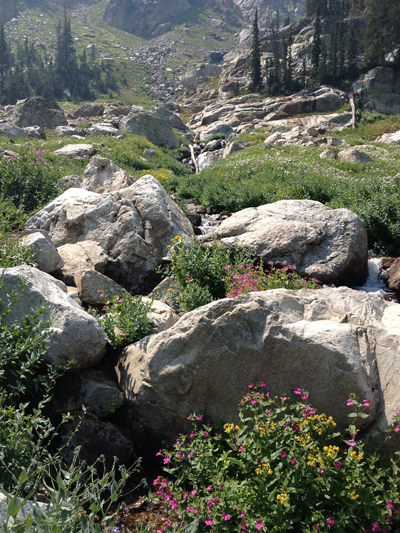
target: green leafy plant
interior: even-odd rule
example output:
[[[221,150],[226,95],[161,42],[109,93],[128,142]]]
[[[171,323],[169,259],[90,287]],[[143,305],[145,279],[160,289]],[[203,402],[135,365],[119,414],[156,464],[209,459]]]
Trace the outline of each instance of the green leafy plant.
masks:
[[[0,268],[9,268],[25,264],[31,266],[36,266],[35,259],[35,253],[32,247],[24,245],[20,239],[15,234],[7,235],[0,235]]]
[[[207,247],[196,241],[189,243],[185,241],[180,237],[175,237],[169,249],[170,251],[171,263],[163,272],[175,278],[181,291],[183,291],[191,285],[197,285],[203,289],[207,289],[212,298],[216,299],[225,297],[226,293],[225,284],[223,280],[225,273],[225,266],[231,263],[234,271],[236,271],[241,263],[247,263],[251,261],[251,257],[250,253],[247,249],[236,246],[232,251],[219,245],[214,239]],[[196,291],[199,296],[201,291]],[[203,295],[207,294],[203,291]]]
[[[122,347],[140,340],[153,332],[153,328],[151,320],[147,316],[151,308],[152,302],[144,303],[141,297],[136,297],[127,293],[121,298],[116,297],[110,302],[104,303],[100,312],[94,308],[89,308],[88,312],[98,320],[112,344],[116,348]]]
[[[49,388],[55,377],[54,370],[51,366],[47,366],[47,371],[43,372],[42,365],[42,358],[47,349],[51,334],[49,329],[50,321],[43,319],[47,310],[45,305],[41,306],[31,315],[24,315],[22,319],[9,323],[6,319],[21,297],[24,290],[25,283],[20,279],[18,290],[9,294],[4,294],[3,281],[0,277],[0,390],[5,393],[8,404],[17,404],[20,398],[28,394],[32,395]]]
[[[5,532],[22,533],[29,530],[41,533],[61,533],[94,532],[99,533],[114,525],[117,502],[129,476],[138,469],[138,462],[129,469],[122,466],[117,471],[115,458],[112,470],[107,470],[104,457],[99,457],[95,464],[89,465],[79,459],[79,449],[75,450],[71,465],[66,465],[62,452],[79,429],[79,423],[68,441],[61,449],[55,442],[60,428],[70,417],[68,413],[61,416],[61,420],[57,426],[46,413],[47,405],[51,400],[51,393],[62,370],[51,366],[44,367],[42,358],[48,347],[51,322],[43,319],[46,312],[46,306],[39,307],[32,315],[24,315],[22,319],[11,321],[7,319],[25,289],[24,282],[20,280],[19,289],[9,294],[4,294],[4,282],[0,280],[0,487],[8,502],[7,515],[2,526]],[[23,520],[17,517],[21,507],[29,500],[35,499],[38,489],[47,490],[51,506],[44,515],[37,509],[30,508],[29,516]]]
[[[354,411],[349,414],[350,425],[344,433],[337,432],[334,420],[324,414],[318,414],[309,403],[308,393],[299,389],[293,390],[298,400],[289,399],[289,394],[278,398],[265,391],[265,382],[258,385],[250,383],[248,392],[240,402],[238,423],[215,424],[205,415],[190,414],[194,429],[189,436],[181,436],[172,451],[160,451],[167,473],[176,478],[172,482],[161,477],[154,481],[158,497],[167,500],[170,513],[167,531],[172,531],[180,524],[191,530],[203,529],[216,532],[231,531],[280,531],[311,532],[386,531],[397,520],[400,509],[400,480],[398,468],[399,458],[384,462],[378,453],[366,451],[364,442],[358,438],[357,419],[368,417],[369,400],[358,402],[353,394],[346,403]],[[400,411],[396,416],[388,435],[399,431]]]

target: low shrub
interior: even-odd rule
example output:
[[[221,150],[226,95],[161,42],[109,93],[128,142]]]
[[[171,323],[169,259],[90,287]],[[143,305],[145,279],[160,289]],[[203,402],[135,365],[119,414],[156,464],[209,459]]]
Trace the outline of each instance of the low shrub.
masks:
[[[220,245],[214,240],[206,245],[202,245],[198,240],[191,243],[186,242],[180,237],[175,237],[170,248],[171,264],[163,270],[164,274],[172,277],[177,281],[179,291],[170,291],[169,298],[177,301],[184,310],[191,311],[199,307],[221,298],[229,298],[250,292],[255,292],[280,288],[293,289],[309,288],[314,289],[319,287],[316,279],[306,280],[297,274],[295,266],[285,267],[281,269],[274,268],[271,262],[269,270],[264,271],[262,266],[255,263],[250,251],[237,245],[231,250]]]
[[[151,321],[147,315],[151,309],[152,302],[144,303],[141,297],[136,297],[127,293],[121,298],[116,297],[111,301],[105,302],[100,312],[95,308],[89,308],[88,312],[98,320],[112,344],[116,349],[138,341],[153,332],[153,326]],[[99,296],[104,297],[104,294]]]
[[[22,209],[26,216],[37,211],[46,204],[57,196],[61,190],[58,181],[62,177],[56,167],[52,164],[47,164],[47,161],[42,157],[43,152],[40,148],[35,156],[26,152],[17,158],[0,159],[0,198],[6,198],[9,203],[12,202],[16,209]]]
[[[0,235],[0,268],[9,268],[21,265],[36,266],[35,257],[35,252],[31,247],[23,245],[20,239],[13,233],[6,235]]]
[[[365,450],[365,443],[358,437],[357,418],[367,418],[368,401],[358,402],[352,394],[347,403],[353,412],[349,414],[350,425],[346,432],[337,432],[334,420],[324,414],[318,414],[309,403],[307,391],[295,389],[298,400],[291,400],[288,395],[277,398],[265,391],[265,383],[257,385],[249,384],[249,391],[239,403],[239,423],[214,424],[206,415],[190,414],[194,429],[189,437],[181,436],[172,451],[160,451],[167,473],[176,478],[172,482],[161,477],[154,481],[158,497],[168,501],[169,517],[167,533],[179,526],[188,531],[206,530],[216,533],[227,531],[292,531],[305,533],[362,531],[367,532],[387,532],[393,523],[397,522],[400,511],[400,481],[397,458],[385,463],[376,452],[370,453]],[[398,412],[389,434],[399,430],[400,414]]]

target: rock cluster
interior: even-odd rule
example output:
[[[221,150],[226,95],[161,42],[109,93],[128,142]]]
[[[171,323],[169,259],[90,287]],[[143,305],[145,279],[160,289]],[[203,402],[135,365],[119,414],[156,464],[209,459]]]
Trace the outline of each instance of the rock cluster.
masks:
[[[28,229],[46,229],[56,247],[89,240],[98,243],[105,251],[108,257],[105,274],[132,292],[139,294],[150,290],[154,287],[156,263],[167,256],[167,247],[173,237],[180,236],[186,239],[193,239],[193,231],[191,225],[177,205],[169,197],[161,185],[151,176],[146,175],[130,186],[112,193],[102,194],[85,189],[69,189],[30,219],[27,224]],[[91,177],[85,183],[94,185],[103,182],[101,165],[96,178]],[[121,184],[121,172],[119,168],[115,173],[115,179]],[[108,179],[107,190],[113,189],[112,180]]]

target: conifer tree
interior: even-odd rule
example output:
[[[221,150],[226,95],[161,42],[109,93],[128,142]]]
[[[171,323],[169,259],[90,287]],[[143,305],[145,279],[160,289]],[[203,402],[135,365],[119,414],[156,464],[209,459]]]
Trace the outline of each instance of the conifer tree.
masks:
[[[250,59],[251,88],[254,91],[260,91],[262,87],[262,73],[261,68],[260,45],[259,33],[258,18],[258,9],[256,8],[254,20],[253,24],[252,37],[252,41]]]
[[[357,63],[358,57],[358,48],[356,30],[354,19],[350,21],[349,33],[347,43],[347,54],[346,52],[347,60],[347,71],[350,76],[355,77],[358,71],[358,67]]]
[[[321,40],[321,52],[320,57],[317,74],[317,79],[320,84],[322,84],[326,82],[327,74],[327,41],[326,36],[323,36]]]
[[[314,25],[313,41],[311,49],[311,59],[314,72],[317,72],[319,64],[321,51],[321,34],[322,30],[320,10],[318,6],[316,13]]]

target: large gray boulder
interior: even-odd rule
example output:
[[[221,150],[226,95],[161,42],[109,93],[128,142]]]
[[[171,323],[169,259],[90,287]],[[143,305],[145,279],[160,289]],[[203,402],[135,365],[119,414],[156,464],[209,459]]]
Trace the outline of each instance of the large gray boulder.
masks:
[[[104,249],[108,259],[104,274],[134,293],[141,294],[151,291],[157,283],[156,264],[166,258],[171,239],[177,236],[190,240],[194,238],[192,226],[175,202],[173,202],[158,181],[150,175],[146,175],[129,187],[111,194],[100,194],[82,189],[69,189],[30,219],[27,223],[27,229],[40,228],[47,229],[56,247],[89,240],[94,241]]]
[[[97,133],[101,135],[108,135],[116,137],[122,137],[122,136],[119,130],[111,125],[110,124],[106,124],[100,123],[101,124],[96,124],[90,127],[88,131],[92,134]]]
[[[91,157],[96,154],[97,150],[90,144],[69,144],[53,152],[56,155],[66,156],[75,159],[87,159]]]
[[[374,161],[373,160],[369,155],[364,152],[359,151],[351,148],[346,150],[339,152],[339,158],[344,160],[348,162],[357,163],[357,162],[366,163],[371,163]]]
[[[350,393],[355,393],[359,400],[368,399],[371,417],[365,421],[366,426],[375,419],[382,429],[386,428],[400,407],[400,305],[383,301],[379,296],[344,288],[290,291],[283,289],[248,294],[232,299],[223,299],[186,314],[170,329],[158,335],[152,335],[126,348],[123,352],[117,368],[119,384],[130,410],[133,430],[157,442],[161,439],[166,444],[190,429],[189,414],[201,410],[209,414],[214,421],[238,422],[237,407],[241,397],[247,392],[247,382],[266,382],[266,390],[279,396],[298,387],[309,391],[309,401],[318,411],[332,417],[340,429],[347,427],[349,410],[346,404]]]
[[[171,127],[165,121],[148,114],[139,114],[137,115],[129,115],[121,120],[119,126],[121,131],[144,136],[152,143],[158,146],[165,146],[169,148],[177,148],[179,145],[179,141],[174,135]]]
[[[84,103],[83,105],[74,111],[73,116],[76,118],[84,117],[99,116],[103,115],[104,111],[104,107],[100,104],[96,103]]]
[[[87,190],[99,193],[113,192],[130,186],[134,183],[135,179],[110,160],[97,155],[91,159],[91,160],[84,172],[84,179],[81,187]]]
[[[346,209],[331,209],[318,202],[309,200],[283,200],[278,202],[240,211],[224,221],[213,234],[223,245],[230,246],[237,244],[248,247],[266,264],[270,261],[282,266],[295,265],[299,274],[312,278],[316,278],[321,282],[339,285],[360,286],[364,284],[367,278],[368,245],[367,234],[362,221],[358,216]]]
[[[73,126],[57,126],[55,129],[55,133],[60,136],[70,136],[75,135],[82,136],[86,136],[87,134],[86,130],[83,129],[79,127]]]
[[[4,124],[0,124],[0,136],[5,136],[10,138],[13,137],[21,138],[28,137],[28,133],[27,133],[22,129],[17,126],[7,123],[2,123]]]
[[[26,266],[21,266],[7,269],[0,269],[0,273],[3,283],[1,291],[6,294],[17,291],[21,279],[25,282],[24,289],[20,298],[16,304],[12,306],[10,313],[2,319],[8,324],[20,319],[26,314],[33,314],[43,303],[48,306],[42,320],[51,320],[50,330],[52,334],[44,358],[46,362],[71,368],[84,368],[93,366],[101,360],[104,355],[107,339],[97,320],[84,311],[57,285],[57,281],[52,281],[51,277],[34,268]],[[7,299],[3,297],[0,306],[0,311],[4,312]]]
[[[60,108],[58,104],[42,97],[30,97],[23,100],[19,100],[14,107],[12,121],[13,124],[21,128],[33,126],[39,126],[46,129],[54,129],[58,126],[67,125],[68,122],[63,110]]]
[[[175,128],[181,131],[185,132],[189,131],[187,127],[178,115],[162,106],[161,106],[151,115],[157,118],[163,120],[173,128]]]
[[[361,97],[361,103],[363,108],[371,110],[375,110],[380,113],[391,114],[400,114],[400,96],[398,87],[396,83],[394,69],[390,67],[380,66],[367,72],[361,82],[355,83],[355,88]]]

